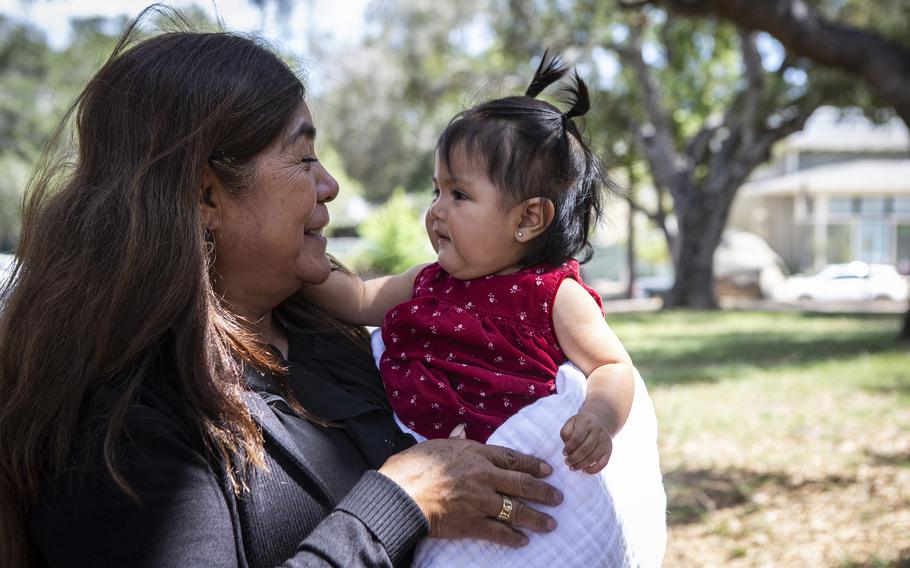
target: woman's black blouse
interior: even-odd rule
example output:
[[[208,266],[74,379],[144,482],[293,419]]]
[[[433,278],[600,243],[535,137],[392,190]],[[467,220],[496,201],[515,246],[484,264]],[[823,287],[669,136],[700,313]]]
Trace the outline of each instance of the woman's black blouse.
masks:
[[[117,455],[118,468],[140,500],[128,496],[109,476],[102,450],[107,420],[120,392],[94,391],[75,439],[72,461],[58,477],[45,480],[39,501],[30,511],[28,525],[41,564],[53,566],[239,566],[254,568],[279,565],[299,567],[409,565],[412,549],[429,528],[419,508],[395,482],[369,469],[379,467],[388,456],[415,443],[396,427],[370,354],[338,336],[291,336],[288,360],[288,381],[298,401],[310,411],[338,425],[324,429],[297,416],[286,402],[277,379],[246,372],[253,392],[244,398],[263,430],[266,468],[249,474],[249,488],[238,497],[226,477],[223,463],[212,457],[176,409],[173,372],[164,367],[140,388],[124,419],[123,440]]]
[[[314,439],[311,430],[319,429],[323,435],[314,438],[320,442],[321,451],[315,452],[309,446],[309,455],[314,456],[312,464],[317,474],[328,482],[329,490],[340,500],[360,478],[365,470],[379,468],[389,456],[413,445],[415,441],[412,436],[402,433],[395,423],[382,385],[370,353],[357,347],[341,336],[321,335],[289,335],[288,358],[281,361],[288,368],[287,383],[297,401],[309,412],[332,423],[333,427],[324,428],[314,425],[297,415],[288,404],[280,381],[274,377],[252,371],[247,374],[249,385],[262,397],[295,440],[306,440],[311,444]],[[302,435],[305,430],[311,435]]]

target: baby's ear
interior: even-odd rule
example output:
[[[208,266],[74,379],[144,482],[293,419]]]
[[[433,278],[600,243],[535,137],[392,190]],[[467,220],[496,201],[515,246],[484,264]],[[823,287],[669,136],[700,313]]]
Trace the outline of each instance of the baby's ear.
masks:
[[[529,242],[544,232],[552,222],[555,214],[555,207],[552,201],[543,197],[534,197],[524,201],[519,205],[520,209],[520,217],[516,232],[515,238],[520,242]]]

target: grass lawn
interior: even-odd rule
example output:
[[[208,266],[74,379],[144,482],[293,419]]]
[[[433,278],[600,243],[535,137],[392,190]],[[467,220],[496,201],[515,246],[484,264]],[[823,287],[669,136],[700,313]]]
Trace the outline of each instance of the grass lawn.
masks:
[[[910,348],[894,343],[902,316],[806,314],[791,312],[669,312],[609,316],[609,321],[625,343],[649,387],[658,414],[662,466],[669,499],[670,538],[665,566],[757,566],[910,567]]]

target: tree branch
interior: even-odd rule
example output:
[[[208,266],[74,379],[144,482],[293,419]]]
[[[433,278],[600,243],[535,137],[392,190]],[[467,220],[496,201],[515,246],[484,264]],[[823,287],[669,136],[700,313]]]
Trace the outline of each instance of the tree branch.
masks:
[[[739,33],[744,67],[747,81],[743,97],[743,110],[740,120],[743,143],[749,145],[755,137],[756,131],[755,121],[758,105],[763,93],[764,85],[764,72],[761,61],[761,57],[756,47],[754,34],[740,28]]]
[[[627,197],[626,199],[629,205],[633,210],[644,214],[651,222],[662,228],[665,222],[665,217],[663,213],[659,208],[656,212],[647,210],[647,209],[636,201],[631,197]]]
[[[906,123],[910,126],[910,50],[873,32],[830,21],[802,0],[766,0],[762,2],[751,0],[651,0],[656,3],[679,12],[696,15],[712,15],[728,20],[748,29],[765,31],[775,37],[792,53],[809,58],[820,64],[840,69],[863,78],[887,102],[893,107]]]
[[[608,46],[618,53],[621,59],[632,67],[639,81],[643,96],[649,123],[640,128],[636,138],[648,162],[656,183],[669,189],[675,200],[682,204],[687,197],[679,193],[677,179],[680,175],[684,175],[687,167],[685,158],[679,153],[675,145],[672,122],[662,99],[658,82],[643,58],[641,38],[643,24],[632,24],[630,29],[628,46],[612,45]]]

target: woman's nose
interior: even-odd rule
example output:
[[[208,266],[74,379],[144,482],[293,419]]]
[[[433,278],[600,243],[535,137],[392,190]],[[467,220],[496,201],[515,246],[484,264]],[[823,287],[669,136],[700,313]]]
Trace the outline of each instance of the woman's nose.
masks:
[[[317,182],[317,198],[318,202],[323,203],[332,201],[337,197],[339,190],[339,186],[337,180],[323,167],[319,169],[322,172]]]

